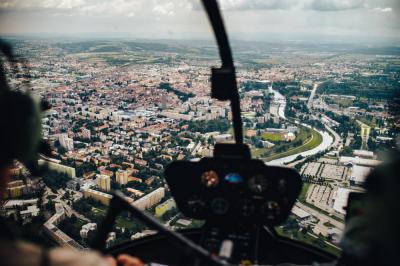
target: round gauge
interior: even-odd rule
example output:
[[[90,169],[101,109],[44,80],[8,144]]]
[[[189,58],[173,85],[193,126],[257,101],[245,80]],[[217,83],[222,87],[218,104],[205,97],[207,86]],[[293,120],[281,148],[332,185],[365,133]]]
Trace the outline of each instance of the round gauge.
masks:
[[[262,175],[258,174],[250,178],[248,182],[249,189],[253,192],[257,194],[261,194],[265,192],[267,190],[268,186],[268,182],[266,178]]]
[[[241,215],[246,217],[250,216],[254,213],[255,207],[252,201],[248,199],[244,199],[239,202],[239,210]]]
[[[189,208],[191,212],[197,215],[202,214],[204,210],[205,204],[204,200],[200,197],[196,195],[194,195],[189,198],[187,203]]]
[[[265,208],[267,213],[267,219],[270,220],[276,220],[279,216],[281,212],[281,210],[279,204],[275,201],[268,201],[266,204]]]
[[[219,182],[219,178],[218,174],[214,171],[212,170],[208,170],[203,173],[201,177],[201,182],[207,187],[213,187],[217,186]]]
[[[278,191],[281,193],[285,193],[287,188],[287,181],[284,179],[280,179],[278,182]]]
[[[222,198],[216,198],[212,200],[211,204],[211,208],[214,213],[219,215],[223,215],[227,213],[229,209],[229,203],[226,199]]]

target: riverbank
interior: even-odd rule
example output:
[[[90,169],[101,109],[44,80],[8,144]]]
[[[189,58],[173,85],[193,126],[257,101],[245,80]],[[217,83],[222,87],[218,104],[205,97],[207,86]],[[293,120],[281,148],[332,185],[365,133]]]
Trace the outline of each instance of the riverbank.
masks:
[[[311,132],[312,135],[310,139],[304,144],[298,147],[295,147],[284,152],[276,154],[273,155],[265,158],[262,158],[267,162],[268,162],[292,155],[297,155],[300,153],[313,149],[321,144],[323,140],[322,135],[320,134],[316,131],[312,129]]]
[[[313,155],[326,150],[331,146],[334,141],[334,139],[327,130],[321,131],[311,127],[311,126],[306,124],[295,122],[295,124],[305,126],[311,129],[313,133],[313,137],[311,141],[301,146],[278,154],[265,158],[260,158],[265,160],[267,164],[272,165],[284,165],[293,161],[299,156],[306,157]],[[279,104],[278,113],[279,117],[285,120],[287,120],[284,114],[284,110],[286,105],[286,98],[279,92],[274,90],[270,86],[269,91],[274,94],[274,99],[277,104]]]

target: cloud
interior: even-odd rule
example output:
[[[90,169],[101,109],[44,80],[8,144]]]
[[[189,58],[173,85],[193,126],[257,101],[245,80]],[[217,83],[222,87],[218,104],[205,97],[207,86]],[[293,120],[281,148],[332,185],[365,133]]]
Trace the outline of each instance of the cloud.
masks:
[[[386,7],[384,8],[378,7],[372,9],[375,11],[382,12],[391,12],[394,10],[390,7]]]
[[[107,16],[122,16],[131,17],[136,15],[140,15],[148,14],[152,12],[158,15],[172,16],[175,12],[175,8],[178,5],[173,2],[179,2],[179,0],[170,1],[162,0],[153,0],[155,1],[143,0],[31,0],[27,1],[21,0],[0,0],[0,9],[5,10],[37,12],[54,12],[58,14],[71,15]],[[178,4],[180,6],[183,4]]]
[[[264,10],[290,10],[294,9],[301,10],[330,11],[340,11],[353,9],[362,8],[366,7],[368,0],[219,0],[218,2],[223,10],[234,11]],[[202,8],[199,0],[189,0],[192,4],[193,9],[198,10]]]
[[[300,2],[305,1],[293,0],[217,0],[218,3],[222,10],[233,11],[238,11],[261,10],[269,10],[286,9],[290,9],[294,7],[299,5]],[[203,10],[202,3],[201,5],[201,0],[187,0],[190,4],[190,8],[193,10]]]
[[[21,0],[4,0],[0,2],[0,8],[3,9],[59,9],[71,9],[79,7],[81,7],[88,1],[82,0],[42,0],[44,1],[34,0],[27,1]]]
[[[308,9],[319,11],[340,11],[354,9],[366,7],[367,1],[365,0],[314,0],[309,3],[306,7]]]
[[[124,0],[115,0],[111,1],[103,0],[83,0],[80,6],[73,8],[70,12],[77,15],[102,16],[123,16],[132,17],[143,9],[142,1],[138,0],[130,0],[132,1]],[[75,1],[73,0],[67,0],[70,1]]]
[[[170,16],[174,15],[175,5],[173,2],[166,2],[168,3],[163,3],[157,4],[152,8],[153,12],[159,15],[165,15]]]
[[[234,0],[220,0],[219,2],[222,8],[222,9],[229,10],[247,10],[268,9],[288,9],[294,6],[296,6],[298,1],[288,0]]]

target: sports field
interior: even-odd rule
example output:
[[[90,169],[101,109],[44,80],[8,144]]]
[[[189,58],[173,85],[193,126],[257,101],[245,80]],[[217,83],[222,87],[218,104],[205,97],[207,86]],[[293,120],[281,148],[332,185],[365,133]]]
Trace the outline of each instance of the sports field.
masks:
[[[264,158],[267,161],[269,161],[277,159],[295,154],[310,150],[316,147],[320,144],[322,143],[322,137],[317,131],[313,130],[311,130],[311,138],[304,144],[298,147],[293,148],[283,152],[275,154],[271,156]]]
[[[262,134],[262,139],[265,140],[273,142],[284,141],[284,137],[283,134],[279,133],[266,132]]]

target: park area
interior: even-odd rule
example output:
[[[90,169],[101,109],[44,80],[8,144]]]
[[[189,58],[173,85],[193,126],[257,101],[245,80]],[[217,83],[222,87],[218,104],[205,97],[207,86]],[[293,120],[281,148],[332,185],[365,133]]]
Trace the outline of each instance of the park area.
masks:
[[[311,138],[308,139],[303,145],[296,147],[291,148],[286,151],[276,154],[269,156],[265,158],[266,161],[270,161],[288,156],[303,152],[314,148],[321,144],[323,139],[322,138],[321,134],[314,130],[311,130]]]
[[[129,229],[127,230],[138,232],[136,231],[141,231],[144,227],[139,221],[135,221],[132,219],[128,217],[127,213],[123,213],[117,217],[116,220],[116,227]],[[107,209],[107,206],[93,206],[91,212],[93,216],[90,217],[95,219],[93,220],[100,221],[105,217]]]
[[[106,214],[108,207],[94,200],[90,199],[81,199],[74,203],[74,209],[83,214],[89,219],[94,222],[99,224],[104,218]],[[124,212],[119,215],[116,220],[116,227],[125,228],[130,231],[134,231],[135,232],[140,231],[145,227],[138,221],[133,220],[135,219],[130,218],[128,214]]]
[[[273,147],[271,148],[260,148],[252,149],[252,154],[254,157],[262,159],[266,161],[270,161],[292,155],[300,153],[314,148],[321,144],[323,140],[321,134],[314,130],[303,126],[300,126],[295,140],[291,142],[281,142]],[[267,134],[266,137],[277,138],[277,136],[273,136],[270,134],[276,135],[279,133],[263,133],[263,139],[265,134]]]
[[[284,135],[285,134],[279,133],[266,132],[262,134],[262,139],[265,140],[272,142],[276,142],[283,141],[285,140]]]

